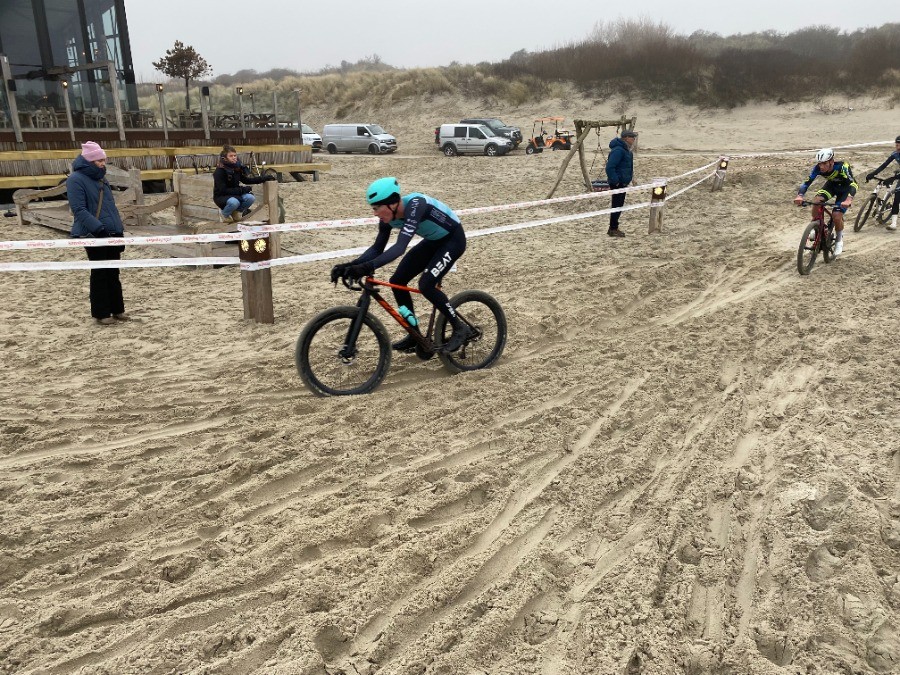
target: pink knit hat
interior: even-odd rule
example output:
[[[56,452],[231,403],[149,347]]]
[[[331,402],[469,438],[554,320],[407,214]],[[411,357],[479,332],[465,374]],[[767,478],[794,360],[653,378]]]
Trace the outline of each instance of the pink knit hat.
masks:
[[[82,150],[81,154],[87,161],[95,161],[108,158],[105,152],[96,142],[88,141],[82,144]]]

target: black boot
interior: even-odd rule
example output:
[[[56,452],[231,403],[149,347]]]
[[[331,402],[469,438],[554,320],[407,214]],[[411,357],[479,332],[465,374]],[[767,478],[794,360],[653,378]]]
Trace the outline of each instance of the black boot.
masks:
[[[405,353],[410,353],[414,351],[417,345],[416,341],[411,334],[407,334],[405,337],[392,343],[392,348],[397,351]]]
[[[446,353],[454,352],[461,348],[466,341],[474,334],[467,324],[460,321],[454,327],[453,333],[450,338],[440,349],[441,352]]]

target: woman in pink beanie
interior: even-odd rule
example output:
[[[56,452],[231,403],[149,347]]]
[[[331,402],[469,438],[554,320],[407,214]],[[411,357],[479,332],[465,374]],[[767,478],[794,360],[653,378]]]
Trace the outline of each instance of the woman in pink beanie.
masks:
[[[73,161],[72,171],[66,182],[69,204],[74,217],[71,236],[78,238],[99,238],[124,237],[124,228],[109,183],[105,178],[106,168],[106,153],[96,142],[88,141],[82,144],[82,154]],[[90,280],[90,296],[91,314],[99,325],[112,325],[120,321],[127,321],[130,317],[125,313],[122,289],[118,268],[91,269]],[[111,245],[109,246],[85,247],[89,260],[119,260],[125,245]]]

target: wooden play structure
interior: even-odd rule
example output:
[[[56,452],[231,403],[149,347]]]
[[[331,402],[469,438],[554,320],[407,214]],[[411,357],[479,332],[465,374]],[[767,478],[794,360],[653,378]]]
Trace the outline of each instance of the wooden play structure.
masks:
[[[196,174],[192,171],[175,171],[172,175],[173,191],[151,201],[143,192],[140,172],[137,168],[126,171],[109,165],[106,176],[113,188],[115,201],[128,236],[162,236],[186,234],[200,234],[233,231],[237,228],[232,221],[223,222],[219,210],[212,201],[213,177],[211,173]],[[19,225],[36,224],[67,233],[71,230],[73,217],[67,201],[60,199],[67,191],[64,183],[53,188],[44,190],[22,189],[13,194]],[[246,220],[274,223],[284,222],[283,211],[279,206],[278,184],[275,180],[252,186],[256,201]],[[234,256],[234,243],[217,242],[190,244],[170,244],[163,247],[171,257],[203,257],[217,255],[227,248],[227,256]],[[278,235],[271,237],[270,244],[272,257],[279,257]]]
[[[565,173],[569,163],[576,152],[578,153],[586,191],[592,191],[592,182],[586,162],[584,147],[585,141],[591,131],[595,131],[599,136],[601,128],[616,127],[616,135],[625,130],[633,130],[636,122],[636,117],[627,117],[623,116],[617,120],[586,120],[574,119],[576,138],[560,167],[556,180],[547,197],[548,199],[553,196]]]

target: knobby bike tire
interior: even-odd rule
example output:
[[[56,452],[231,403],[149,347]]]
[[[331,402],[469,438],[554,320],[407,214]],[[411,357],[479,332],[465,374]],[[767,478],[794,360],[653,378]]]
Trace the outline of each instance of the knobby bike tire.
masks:
[[[460,317],[475,329],[475,336],[471,338],[457,351],[450,353],[438,352],[438,356],[445,368],[453,372],[471,371],[486,368],[494,364],[501,356],[507,340],[507,323],[505,314],[499,302],[487,293],[476,290],[467,290],[455,295],[450,301]],[[453,330],[444,314],[438,312],[434,332],[436,346],[440,346],[449,340]]]
[[[890,219],[890,213],[893,197],[890,193],[877,207],[875,211],[875,218],[878,223],[882,225],[886,224]]]
[[[818,239],[817,234],[818,221],[812,221],[805,228],[797,253],[797,267],[800,275],[808,275],[813,267],[822,242]]]
[[[876,196],[872,193],[857,215],[854,225],[854,231],[858,232],[862,229],[870,215],[876,200]]]
[[[305,385],[315,394],[321,396],[333,396],[366,394],[374,390],[386,376],[391,360],[390,338],[383,324],[376,317],[366,313],[356,344],[357,353],[353,359],[345,359],[340,356],[351,323],[360,310],[353,306],[340,306],[323,311],[308,322],[298,337],[295,352],[295,361],[298,372]]]

